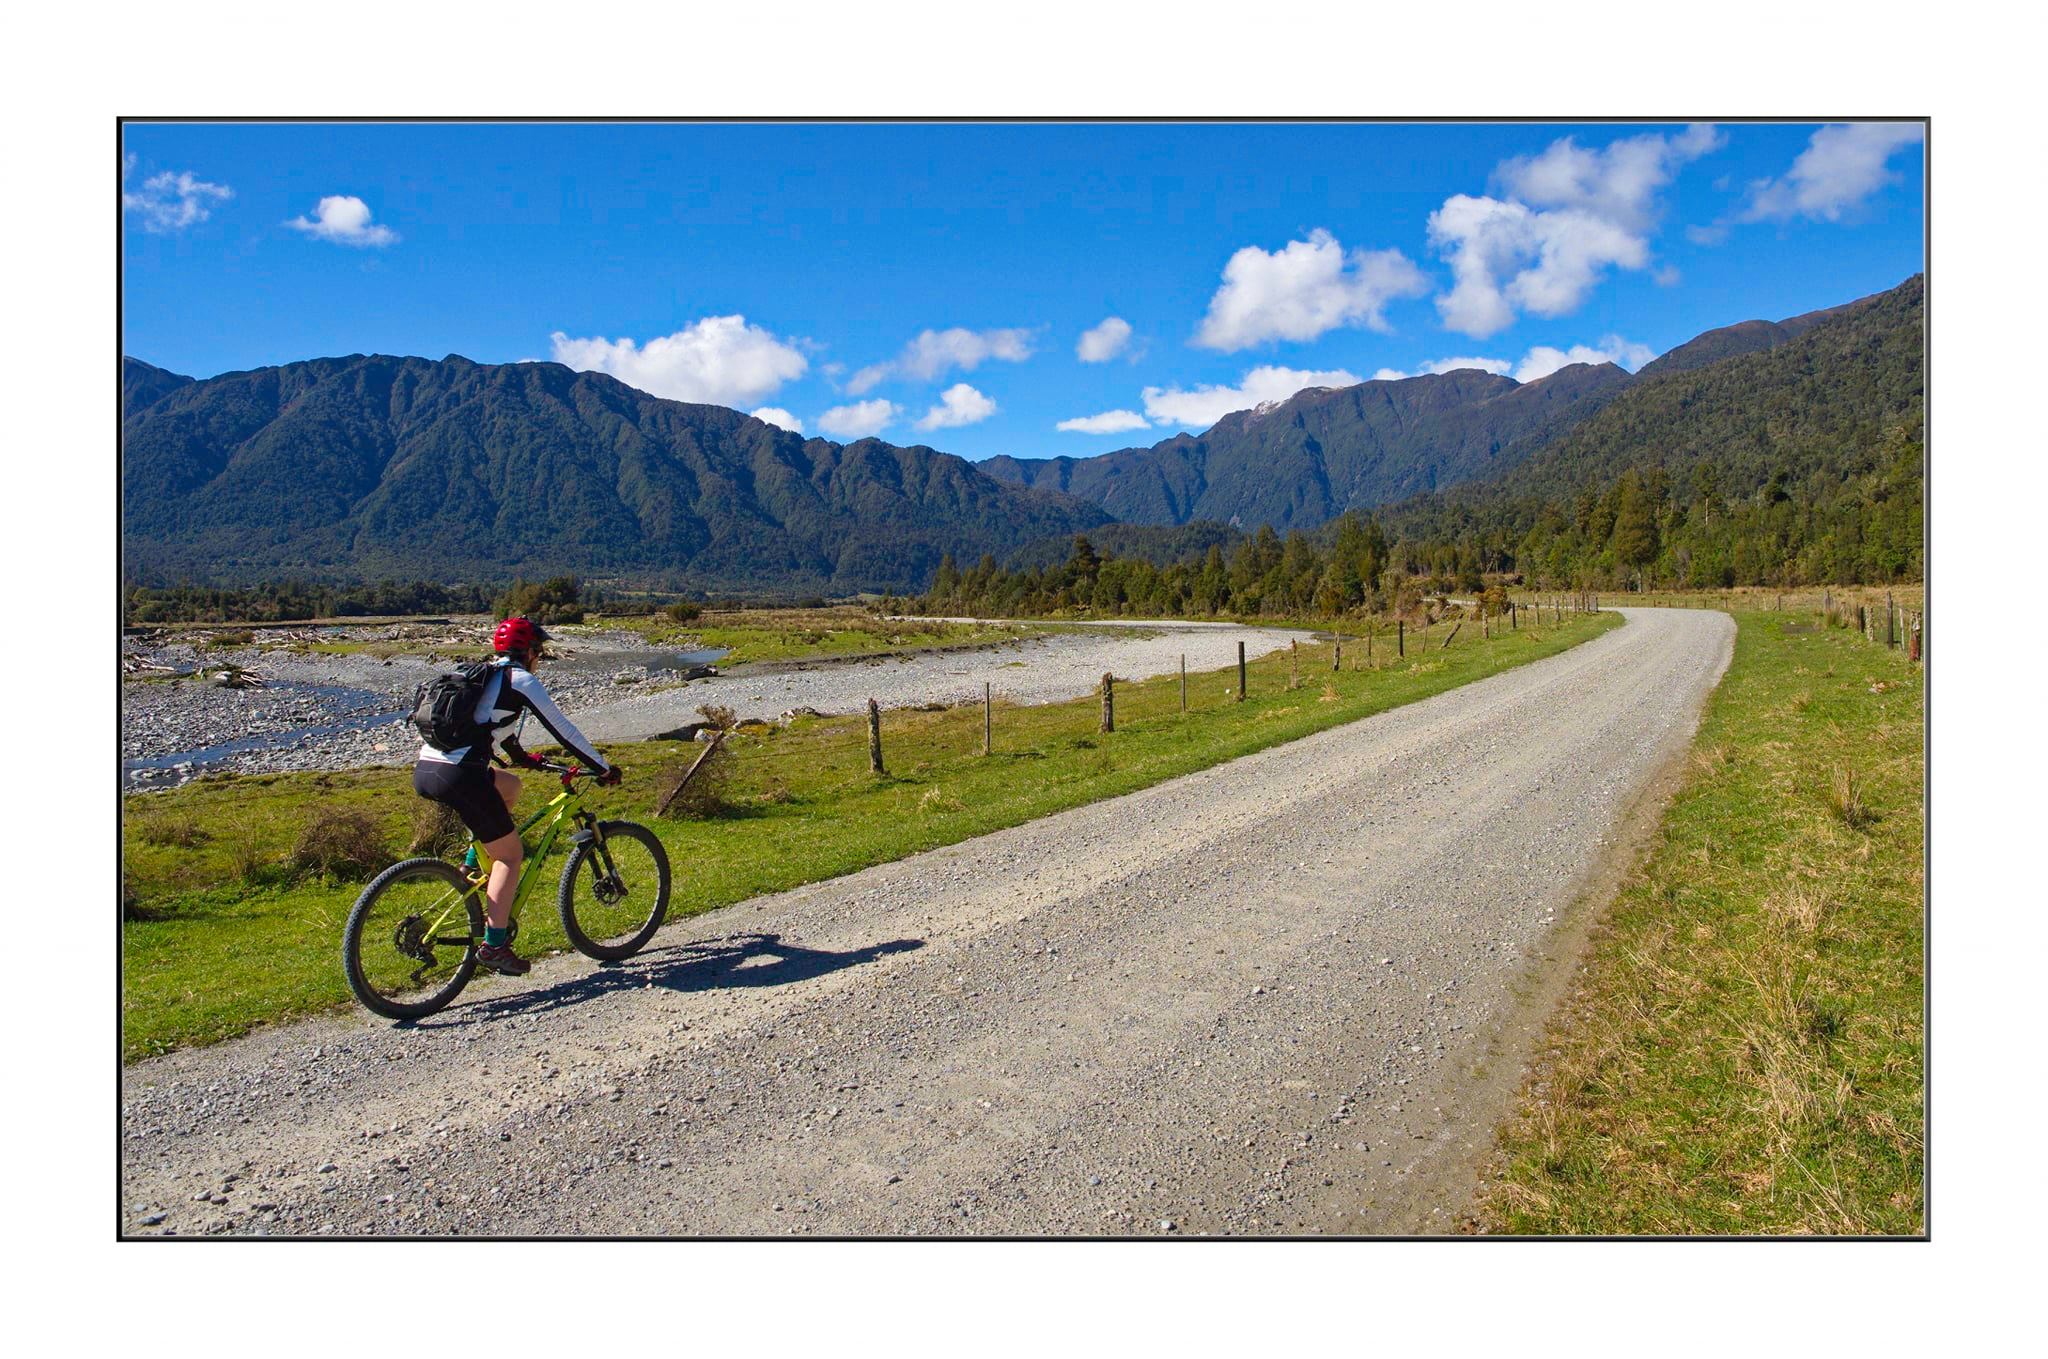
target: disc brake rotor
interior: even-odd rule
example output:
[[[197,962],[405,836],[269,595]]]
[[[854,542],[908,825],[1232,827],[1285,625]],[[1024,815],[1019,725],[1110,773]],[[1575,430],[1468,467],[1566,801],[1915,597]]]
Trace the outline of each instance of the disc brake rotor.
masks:
[[[393,938],[394,945],[400,954],[429,965],[434,961],[433,952],[426,940],[426,923],[422,916],[416,914],[405,917],[396,927]]]

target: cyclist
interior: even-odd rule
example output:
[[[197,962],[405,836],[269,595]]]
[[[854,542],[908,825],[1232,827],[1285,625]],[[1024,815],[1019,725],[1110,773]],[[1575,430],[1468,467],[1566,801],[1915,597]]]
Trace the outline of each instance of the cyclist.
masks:
[[[599,755],[551,699],[533,671],[541,659],[548,634],[529,618],[513,617],[499,622],[492,637],[495,655],[473,714],[476,725],[488,729],[488,738],[449,751],[424,743],[418,755],[413,780],[417,794],[453,808],[491,857],[485,939],[477,954],[479,963],[510,976],[528,972],[531,965],[509,946],[509,919],[524,855],[511,813],[522,784],[509,769],[490,769],[490,760],[532,769],[544,763],[522,749],[516,735],[531,712],[552,737],[597,773],[600,785],[618,784],[622,771]]]

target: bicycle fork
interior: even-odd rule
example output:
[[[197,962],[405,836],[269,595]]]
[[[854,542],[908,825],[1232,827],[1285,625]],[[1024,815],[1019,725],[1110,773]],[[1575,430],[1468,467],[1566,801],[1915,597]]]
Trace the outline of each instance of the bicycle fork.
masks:
[[[579,846],[589,845],[594,849],[595,867],[593,889],[600,900],[609,903],[623,896],[626,890],[598,825],[596,817],[587,811],[576,812],[577,830],[570,835],[572,845]]]

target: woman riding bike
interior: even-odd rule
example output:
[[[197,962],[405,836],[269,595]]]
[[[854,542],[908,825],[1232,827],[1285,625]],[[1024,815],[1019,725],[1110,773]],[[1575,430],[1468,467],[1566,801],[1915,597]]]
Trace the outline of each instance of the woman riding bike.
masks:
[[[508,926],[523,857],[523,845],[515,830],[511,810],[520,794],[521,782],[509,769],[491,769],[490,761],[533,769],[543,762],[521,749],[516,733],[531,712],[553,738],[599,774],[599,784],[618,784],[622,770],[603,759],[556,705],[533,672],[548,636],[536,623],[522,616],[500,621],[492,637],[495,656],[484,679],[472,720],[486,735],[466,745],[444,750],[427,741],[418,754],[413,780],[416,793],[453,809],[493,860],[486,890],[485,942],[477,951],[477,962],[506,975],[523,975],[531,966],[510,947]]]

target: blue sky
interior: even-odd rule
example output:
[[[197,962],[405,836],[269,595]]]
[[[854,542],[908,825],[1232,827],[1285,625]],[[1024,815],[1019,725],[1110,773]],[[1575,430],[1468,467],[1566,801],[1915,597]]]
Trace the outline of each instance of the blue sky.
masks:
[[[1532,381],[1566,360],[1611,357],[1630,368],[1708,328],[1754,317],[1780,318],[1885,289],[1924,267],[1923,152],[1917,125],[1728,125],[128,125],[122,173],[125,353],[194,377],[355,351],[572,363],[676,399],[716,401],[838,440],[869,433],[967,455],[1084,456],[1204,428],[1221,413],[1295,390],[1470,361]]]

